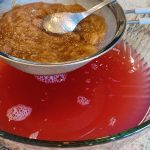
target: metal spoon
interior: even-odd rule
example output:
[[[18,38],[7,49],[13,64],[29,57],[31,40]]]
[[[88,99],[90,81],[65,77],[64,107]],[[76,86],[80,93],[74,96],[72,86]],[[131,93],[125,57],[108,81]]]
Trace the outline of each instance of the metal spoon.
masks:
[[[105,6],[111,3],[116,2],[116,0],[106,0],[97,5],[87,11],[86,11],[79,13],[67,13],[69,12],[56,13],[49,15],[44,18],[44,21],[43,25],[44,29],[48,32],[58,33],[61,34],[69,32],[72,32],[76,27],[79,23],[80,22],[85,18],[93,13],[99,9],[100,9]]]

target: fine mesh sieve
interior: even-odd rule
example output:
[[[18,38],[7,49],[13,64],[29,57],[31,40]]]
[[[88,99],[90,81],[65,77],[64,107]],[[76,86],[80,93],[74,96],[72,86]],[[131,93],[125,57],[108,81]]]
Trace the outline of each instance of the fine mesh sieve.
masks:
[[[124,32],[126,25],[126,19],[124,13],[124,12],[121,7],[118,3],[114,3],[110,5],[110,6],[102,8],[102,9],[96,12],[96,14],[104,17],[107,25],[107,31],[105,39],[101,44],[101,45],[98,52],[94,55],[84,59],[80,60],[67,62],[61,63],[49,64],[45,64],[33,62],[28,61],[16,58],[6,54],[0,52],[0,57],[6,62],[12,66],[18,69],[31,74],[43,75],[52,74],[56,74],[73,71],[74,70],[83,66],[93,59],[98,57],[106,52],[112,48],[119,40],[122,36]],[[41,2],[41,0],[4,0],[0,1],[0,13],[1,15],[6,12],[10,10],[13,6],[17,5],[21,5],[36,2]],[[42,2],[55,3],[60,3],[68,5],[77,3],[81,5],[85,8],[88,9],[101,2],[98,0],[90,1],[90,3],[87,3],[87,0],[42,0]]]

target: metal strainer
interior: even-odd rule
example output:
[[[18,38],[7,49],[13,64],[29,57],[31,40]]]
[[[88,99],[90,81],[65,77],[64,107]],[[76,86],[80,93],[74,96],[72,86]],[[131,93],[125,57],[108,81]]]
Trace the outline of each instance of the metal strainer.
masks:
[[[107,52],[119,42],[126,28],[126,24],[127,24],[125,13],[131,13],[135,11],[127,11],[125,12],[120,5],[116,2],[96,12],[97,15],[100,15],[104,17],[107,25],[107,31],[105,40],[103,42],[99,48],[99,51],[95,54],[89,57],[85,58],[81,60],[67,62],[61,63],[53,63],[48,64],[38,63],[16,58],[1,52],[0,53],[0,58],[10,65],[24,72],[32,74],[41,75],[45,75],[58,74],[72,71],[77,69],[83,66],[88,63],[92,60],[102,55]],[[68,5],[69,4],[73,4],[77,3],[88,9],[96,5],[101,1],[98,0],[90,1],[90,3],[87,3],[88,0],[15,0],[17,1],[11,0],[0,0],[0,13],[1,15],[6,12],[10,10],[15,5],[13,4],[21,5],[36,2],[41,2],[56,3],[60,3]],[[135,21],[131,21],[128,23],[144,23],[142,24],[150,23],[150,20],[146,19],[148,20]],[[139,9],[137,13],[143,13],[143,9]],[[145,13],[150,13],[150,9],[146,9]]]

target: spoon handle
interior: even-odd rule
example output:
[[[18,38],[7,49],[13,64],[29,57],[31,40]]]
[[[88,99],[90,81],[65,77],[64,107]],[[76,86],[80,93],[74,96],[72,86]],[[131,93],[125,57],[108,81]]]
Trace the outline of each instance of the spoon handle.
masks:
[[[116,0],[106,0],[97,5],[85,12],[84,13],[85,18],[86,17],[93,13],[99,9],[100,9],[105,6],[111,3],[116,2]]]

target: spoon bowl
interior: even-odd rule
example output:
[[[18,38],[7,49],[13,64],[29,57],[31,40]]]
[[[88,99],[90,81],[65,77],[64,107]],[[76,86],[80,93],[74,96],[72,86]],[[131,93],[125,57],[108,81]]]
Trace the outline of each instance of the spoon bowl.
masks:
[[[71,32],[75,29],[77,25],[84,17],[84,13],[68,13],[65,12],[61,13],[57,13],[50,15],[49,15],[44,18],[43,26],[46,31],[47,32],[51,32],[55,33],[62,34],[69,32]]]

